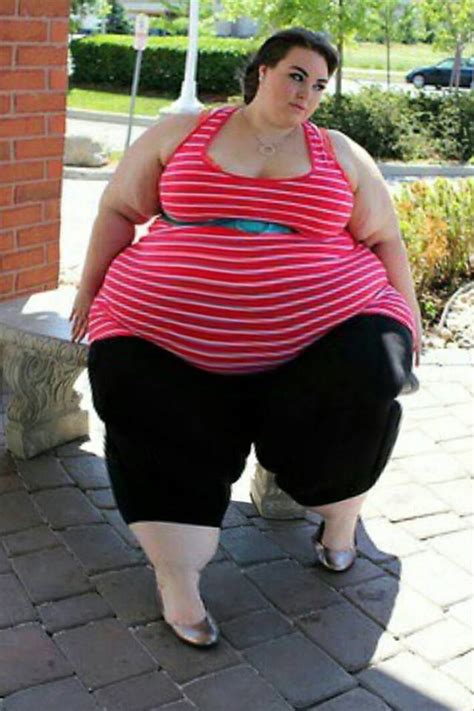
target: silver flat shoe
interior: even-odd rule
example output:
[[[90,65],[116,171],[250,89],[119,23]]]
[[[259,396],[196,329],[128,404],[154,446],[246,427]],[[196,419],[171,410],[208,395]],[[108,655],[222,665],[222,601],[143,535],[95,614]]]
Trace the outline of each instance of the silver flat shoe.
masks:
[[[355,536],[355,545],[350,548],[342,550],[333,550],[324,545],[322,541],[324,530],[324,520],[311,538],[316,553],[317,561],[327,569],[337,572],[342,572],[349,569],[355,561],[357,554],[357,548],[356,550],[357,540]]]
[[[217,624],[209,612],[206,609],[206,615],[204,619],[197,623],[191,624],[180,624],[168,622],[164,616],[164,609],[161,592],[161,589],[158,583],[157,590],[157,594],[165,623],[169,626],[180,640],[196,647],[209,647],[217,643],[220,633]]]
[[[171,628],[179,639],[186,643],[196,647],[209,647],[217,643],[219,636],[219,629],[216,623],[208,611],[206,611],[206,616],[201,622],[187,625],[175,624],[165,621]]]

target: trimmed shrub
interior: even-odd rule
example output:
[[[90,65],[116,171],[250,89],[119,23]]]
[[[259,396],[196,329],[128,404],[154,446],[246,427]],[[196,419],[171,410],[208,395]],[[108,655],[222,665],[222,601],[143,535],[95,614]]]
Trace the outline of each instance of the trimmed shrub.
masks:
[[[76,86],[93,84],[100,86],[130,87],[132,82],[136,53],[133,47],[133,37],[121,36],[97,35],[92,37],[82,38],[72,41],[70,46],[75,68],[72,83]],[[237,39],[233,40],[217,38],[202,38],[199,45],[198,82],[201,93],[227,95],[239,92],[239,74],[255,47],[254,41]],[[142,90],[160,93],[175,94],[179,93],[183,79],[187,42],[187,37],[150,37],[148,45],[143,54],[140,84]]]
[[[412,160],[455,161],[466,162],[474,153],[474,92],[460,92],[456,94],[436,95],[423,93],[413,96],[400,92],[388,92],[376,87],[368,87],[355,94],[344,94],[339,101],[333,96],[326,96],[313,118],[317,124],[342,131],[359,143],[376,159],[407,161]]]

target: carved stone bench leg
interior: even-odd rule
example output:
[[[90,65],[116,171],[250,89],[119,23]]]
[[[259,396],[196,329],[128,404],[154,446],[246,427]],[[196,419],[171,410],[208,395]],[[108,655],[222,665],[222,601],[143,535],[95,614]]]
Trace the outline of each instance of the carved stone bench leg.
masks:
[[[27,459],[50,448],[88,434],[88,413],[80,408],[81,396],[74,390],[74,385],[84,366],[48,353],[11,344],[5,344],[3,351],[3,362],[4,376],[13,393],[7,409],[7,418],[5,432],[8,449],[17,457]]]
[[[275,475],[262,467],[258,462],[251,480],[250,492],[252,500],[261,516],[265,518],[276,519],[292,519],[305,517],[305,508],[296,502],[287,494],[280,489],[275,481]]]

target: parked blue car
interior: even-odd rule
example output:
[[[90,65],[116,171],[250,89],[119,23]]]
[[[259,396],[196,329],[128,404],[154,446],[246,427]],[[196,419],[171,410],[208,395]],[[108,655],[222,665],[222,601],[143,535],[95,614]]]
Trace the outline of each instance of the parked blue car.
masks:
[[[445,86],[449,86],[451,74],[454,64],[454,58],[447,58],[434,65],[417,68],[410,71],[405,78],[407,82],[413,83],[415,87],[421,88],[427,85],[432,85],[438,88]],[[464,87],[469,88],[473,82],[474,72],[474,58],[462,58],[461,68],[460,87]]]

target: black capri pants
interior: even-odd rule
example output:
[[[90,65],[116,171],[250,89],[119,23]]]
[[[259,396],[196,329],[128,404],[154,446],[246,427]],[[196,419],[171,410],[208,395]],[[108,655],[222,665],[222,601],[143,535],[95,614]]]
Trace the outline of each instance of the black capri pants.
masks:
[[[378,315],[363,315],[350,318],[302,351],[295,359],[269,371],[247,374],[225,374],[203,371],[155,344],[136,337],[114,337],[94,342],[90,348],[88,365],[94,405],[105,426],[105,457],[119,512],[127,523],[142,521],[163,521],[220,527],[229,502],[232,484],[241,476],[253,442],[259,463],[276,475],[277,485],[303,506],[318,506],[356,496],[371,488],[385,467],[397,437],[401,415],[401,405],[395,400],[412,369],[412,338],[408,329],[396,320]]]

